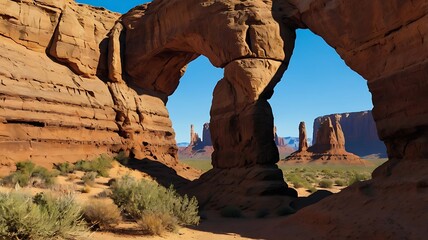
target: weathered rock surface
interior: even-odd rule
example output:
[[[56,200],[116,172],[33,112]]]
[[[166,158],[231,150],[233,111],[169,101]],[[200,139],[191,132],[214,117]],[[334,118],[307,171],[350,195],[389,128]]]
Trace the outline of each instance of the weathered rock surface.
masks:
[[[209,123],[205,123],[203,126],[202,138],[202,142],[204,146],[212,146],[212,143],[210,130]]]
[[[247,1],[225,0],[159,0],[135,8],[115,23],[118,15],[104,10],[76,4],[72,1],[34,0],[19,1],[0,0],[0,129],[1,167],[17,160],[33,159],[43,163],[83,157],[123,149],[140,158],[148,158],[172,165],[176,164],[175,134],[165,106],[169,96],[174,92],[187,64],[201,54],[207,56],[213,65],[225,69],[224,77],[215,87],[210,121],[214,169],[207,173],[189,189],[198,194],[204,205],[218,207],[231,203],[247,208],[256,208],[278,199],[274,206],[286,204],[294,194],[283,181],[282,173],[275,168],[278,157],[273,131],[273,115],[268,101],[287,66],[294,46],[295,28],[307,27],[327,41],[350,67],[367,79],[374,106],[373,113],[380,139],[386,143],[390,160],[375,171],[370,182],[356,185],[290,217],[279,228],[298,239],[336,239],[355,238],[424,239],[428,233],[424,223],[428,222],[425,212],[427,195],[426,171],[428,160],[428,43],[428,2],[424,0],[405,1],[401,0],[267,0]],[[328,135],[326,144],[336,151],[340,149],[342,136],[338,127],[332,126],[337,136]],[[293,228],[296,224],[305,228]]]
[[[424,0],[405,1],[357,0],[346,1],[336,0],[289,0],[298,10],[302,24],[306,26],[321,37],[338,52],[347,65],[367,79],[374,106],[373,115],[380,139],[385,142],[389,159],[385,164],[375,170],[371,181],[354,185],[338,194],[328,198],[315,205],[307,208],[292,216],[275,228],[282,229],[287,225],[287,233],[298,239],[342,239],[346,238],[373,239],[423,239],[427,236],[428,230],[420,223],[428,221],[428,216],[420,209],[426,209],[428,196],[426,180],[426,170],[428,166],[428,104],[428,82],[426,78],[428,71],[428,46],[426,42],[428,35],[428,2]]]
[[[103,9],[77,4],[72,1],[33,0],[23,1],[1,0],[0,5],[0,156],[0,170],[13,168],[14,162],[30,159],[48,167],[52,162],[69,161],[92,158],[102,153],[116,152],[123,150],[141,159],[146,158],[160,161],[170,166],[177,164],[174,134],[164,102],[158,98],[146,94],[140,89],[119,81],[105,82],[108,66],[108,49],[118,49],[116,38],[120,38],[115,31],[110,32],[120,15]],[[120,71],[117,65],[114,71]]]
[[[319,117],[314,120],[314,140],[315,138],[315,134],[319,127],[321,122],[328,118],[334,119],[338,119],[343,131],[345,139],[345,146],[346,150],[359,156],[363,156],[374,155],[381,157],[386,157],[386,148],[384,143],[380,141],[377,132],[376,125],[374,121],[372,116],[371,111],[365,111],[363,112],[346,113],[340,114],[335,114]],[[335,122],[332,123],[335,125]]]
[[[321,123],[316,134],[316,142],[311,147],[307,147],[305,122],[301,122],[299,125],[299,150],[293,153],[284,159],[286,163],[299,163],[336,164],[368,165],[369,163],[361,159],[357,156],[346,151],[345,146],[345,139],[338,117],[335,121],[334,126],[330,117],[326,117]]]
[[[308,145],[307,138],[305,122],[300,122],[299,127],[299,146],[298,151],[306,151],[308,149]]]
[[[277,14],[272,11],[273,1],[237,1],[231,0],[209,1],[192,0],[186,1],[172,0],[170,1],[154,1],[148,5],[135,8],[121,18],[121,23],[124,27],[125,38],[121,54],[116,52],[113,56],[123,56],[124,66],[122,70],[128,84],[132,84],[142,89],[147,93],[164,101],[175,91],[187,64],[200,55],[206,56],[214,66],[225,68],[224,78],[219,81],[214,89],[210,124],[211,138],[214,149],[212,156],[213,171],[193,187],[206,188],[202,184],[228,181],[237,188],[248,188],[228,171],[239,171],[260,165],[273,166],[279,159],[279,153],[274,141],[272,112],[268,100],[273,93],[273,88],[281,78],[288,64],[294,45],[295,34],[294,27],[287,27],[276,19]],[[237,199],[253,198],[256,202],[261,191],[242,191]],[[283,181],[282,173],[276,171],[277,190],[282,188],[281,192],[287,192],[287,186]],[[214,195],[221,196],[229,190],[218,188]],[[225,198],[211,197],[218,200],[220,205],[226,202]],[[202,194],[202,189],[194,192]],[[213,174],[220,171],[224,174]],[[261,189],[269,185],[261,185]],[[253,183],[258,185],[258,179]]]

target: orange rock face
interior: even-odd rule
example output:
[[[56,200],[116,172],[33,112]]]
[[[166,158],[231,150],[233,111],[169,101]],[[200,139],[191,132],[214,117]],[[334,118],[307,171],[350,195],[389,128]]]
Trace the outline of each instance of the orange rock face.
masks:
[[[20,2],[8,0],[2,0],[0,4],[0,83],[0,167],[9,168],[17,161],[30,159],[48,167],[52,162],[67,161],[76,161],[80,159],[92,158],[101,154],[124,150],[138,158],[147,158],[160,161],[171,166],[177,163],[176,156],[175,134],[162,100],[144,94],[130,87],[122,80],[120,72],[121,60],[110,53],[120,49],[120,30],[114,25],[121,15],[103,9],[77,4],[72,1],[33,0]],[[106,82],[108,69],[116,71],[116,79]]]
[[[268,100],[287,67],[294,47],[295,28],[308,28],[326,40],[350,67],[367,79],[374,105],[373,114],[380,137],[386,144],[390,160],[375,171],[373,180],[364,185],[356,185],[287,220],[305,227],[286,232],[299,239],[394,238],[422,239],[428,233],[423,223],[428,222],[425,212],[427,195],[426,171],[428,160],[428,80],[428,2],[424,0],[405,1],[401,0],[262,0],[248,1],[226,0],[159,0],[135,8],[123,16],[101,9],[76,4],[72,1],[34,0],[19,1],[1,0],[0,5],[0,167],[19,160],[32,159],[44,164],[90,157],[101,153],[124,150],[138,158],[149,158],[173,167],[177,162],[177,152],[172,125],[166,106],[168,98],[175,90],[187,64],[200,55],[206,55],[214,66],[225,68],[224,76],[214,89],[210,123],[214,168],[189,186],[206,206],[220,207],[230,203],[250,208],[268,204],[272,208],[288,203],[296,194],[286,186],[281,171],[274,166],[279,157],[273,134],[273,115]],[[320,146],[314,153],[325,151],[336,154],[342,151],[344,137],[338,125],[328,123],[319,136]],[[408,211],[403,210],[403,202],[412,208]]]
[[[314,120],[314,141],[316,141],[315,136],[316,133],[319,128],[321,122],[323,122],[326,118],[337,119],[340,123],[343,132],[345,137],[345,146],[346,150],[357,155],[361,157],[365,156],[372,155],[378,156],[382,158],[386,157],[386,148],[384,143],[380,141],[377,133],[376,124],[373,118],[371,111],[366,111],[362,112],[353,112],[349,113],[335,114],[319,117]],[[335,123],[333,121],[333,126]]]
[[[299,144],[298,151],[306,151],[308,147],[307,137],[306,130],[305,122],[300,122],[299,127]]]

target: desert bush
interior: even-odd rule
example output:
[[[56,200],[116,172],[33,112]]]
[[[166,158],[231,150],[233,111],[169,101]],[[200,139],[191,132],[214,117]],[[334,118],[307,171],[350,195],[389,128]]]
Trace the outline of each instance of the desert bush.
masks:
[[[81,190],[82,193],[90,193],[92,189],[91,186],[87,185],[84,185],[82,189]]]
[[[129,158],[124,151],[119,152],[114,158],[117,161],[123,165],[128,165],[129,162]]]
[[[292,183],[295,189],[296,188],[302,188],[305,186],[300,182],[295,182],[297,181],[293,182]]]
[[[318,190],[314,187],[312,186],[310,186],[307,191],[309,191],[310,193],[314,193]]]
[[[67,178],[68,181],[73,181],[79,178],[78,175],[74,174],[69,174]]]
[[[55,163],[53,164],[54,168],[55,169],[59,171],[61,175],[65,176],[69,174],[74,172],[75,168],[74,164],[67,162],[63,162],[65,163]]]
[[[283,206],[277,209],[277,215],[279,216],[283,216],[293,214],[296,212],[292,207],[288,206]]]
[[[242,210],[235,206],[225,206],[220,212],[220,213],[222,217],[231,218],[238,218],[242,217]]]
[[[0,193],[0,239],[60,239],[74,239],[77,237],[87,235],[88,231],[86,224],[82,219],[80,207],[74,203],[74,199],[70,194],[62,197],[56,198],[42,194],[38,194],[32,198],[21,193],[13,192],[11,193]]]
[[[97,176],[97,172],[87,172],[81,177],[83,178],[81,178],[83,182],[85,185],[94,186],[95,184],[95,180]]]
[[[301,174],[297,174],[289,173],[291,174],[286,174],[285,177],[287,181],[288,182],[292,183],[292,185],[296,188],[309,188],[311,185],[306,179],[301,176],[299,175]]]
[[[108,172],[112,167],[112,158],[107,155],[102,155],[97,158],[93,160],[81,160],[75,163],[74,165],[76,170],[87,172],[95,172],[100,176],[104,177],[108,177],[109,176]]]
[[[83,215],[85,220],[92,226],[97,229],[101,228],[102,229],[107,229],[112,227],[118,224],[122,220],[120,211],[118,207],[108,199],[93,199],[88,202],[84,208]]]
[[[154,213],[149,211],[145,211],[142,215],[141,219],[137,220],[137,222],[143,231],[147,234],[154,235],[160,235],[164,232],[166,231],[173,232],[177,230],[178,223],[176,218],[169,214],[163,213]]]
[[[328,179],[324,179],[322,180],[318,183],[319,187],[324,188],[331,188],[333,185],[333,181]]]
[[[58,174],[57,172],[53,171],[49,171],[45,168],[40,166],[36,166],[33,162],[29,161],[20,162],[16,163],[16,171],[6,177],[2,180],[3,184],[11,186],[18,184],[23,187],[26,186],[31,185],[39,187],[48,187],[54,184],[55,178]]]
[[[335,185],[340,186],[346,186],[346,181],[342,179],[336,179],[335,181]]]
[[[354,172],[352,176],[350,178],[348,182],[350,186],[351,185],[356,182],[364,181],[370,179],[370,175],[361,173]]]
[[[171,187],[167,189],[157,184],[157,183],[144,180],[137,181],[131,176],[127,175],[113,183],[111,187],[112,193],[112,198],[117,205],[122,208],[124,212],[134,219],[139,221],[143,219],[146,214],[154,214],[160,216],[164,214],[168,215],[176,219],[178,224],[183,225],[191,225],[199,223],[198,208],[198,203],[195,197],[190,198],[186,195],[183,197],[176,193],[176,191]],[[164,229],[168,230],[171,228],[165,225],[164,224]]]

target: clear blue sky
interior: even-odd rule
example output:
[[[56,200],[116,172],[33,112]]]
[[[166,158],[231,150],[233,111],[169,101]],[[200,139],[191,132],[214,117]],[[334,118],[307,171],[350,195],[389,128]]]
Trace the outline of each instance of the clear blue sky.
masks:
[[[279,136],[298,136],[298,125],[300,121],[306,121],[308,136],[312,136],[312,126],[314,118],[327,114],[358,111],[368,110],[372,109],[371,95],[368,90],[366,81],[360,76],[349,68],[335,51],[320,38],[308,30],[297,30],[296,46],[288,69],[275,89],[275,93],[269,102],[271,103]],[[194,123],[196,132],[201,133],[203,123],[208,122],[213,90],[215,85],[223,76],[223,70],[213,67],[205,57],[201,56],[190,64],[175,93],[170,97],[167,105],[176,133],[176,142],[188,142],[190,125]],[[150,1],[136,0],[78,0],[77,2],[86,3],[97,6],[102,6],[110,10],[123,13],[135,6]]]

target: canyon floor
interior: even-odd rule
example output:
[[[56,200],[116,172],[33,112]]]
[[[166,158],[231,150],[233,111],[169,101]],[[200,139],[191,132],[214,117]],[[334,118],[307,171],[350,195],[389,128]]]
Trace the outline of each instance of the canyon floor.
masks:
[[[270,213],[266,218],[257,218],[255,212],[242,212],[243,217],[239,218],[225,218],[220,216],[219,212],[212,211],[204,212],[204,218],[198,226],[180,228],[177,232],[171,233],[166,233],[159,236],[144,236],[138,229],[138,224],[131,222],[123,222],[109,231],[101,231],[93,232],[89,238],[94,240],[139,239],[150,239],[154,240],[167,239],[192,239],[196,240],[203,239],[230,240],[245,239],[267,239],[271,240],[284,238],[279,233],[271,230],[267,230],[266,226],[279,226],[287,216],[278,216],[274,213]],[[93,184],[88,192],[83,191],[84,185],[81,179],[85,173],[78,171],[67,176],[58,176],[53,186],[47,189],[32,187],[19,188],[19,190],[27,193],[33,195],[40,192],[51,192],[56,194],[73,193],[77,202],[83,205],[92,199],[101,197],[109,188],[108,184],[109,180],[125,175],[130,175],[138,179],[149,179],[153,180],[153,172],[158,177],[163,174],[167,175],[170,172],[163,172],[162,168],[158,168],[151,172],[145,172],[141,171],[135,166],[129,168],[122,165],[115,161],[113,167],[109,172],[109,177],[102,177],[96,178],[95,184]],[[319,175],[331,167],[331,173],[337,172],[341,169],[348,169],[361,172],[370,171],[383,161],[378,159],[372,166],[359,167],[353,166],[286,166],[280,165],[284,172],[296,171],[299,172],[304,169],[305,174],[312,174]],[[183,171],[180,173],[182,177],[193,179],[210,168],[210,162],[207,160],[184,160],[190,167],[184,164]],[[304,187],[296,188],[300,196],[307,196],[311,194],[311,190]],[[344,187],[334,185],[328,188],[317,188],[337,193]],[[15,191],[9,187],[0,187],[1,192]]]

